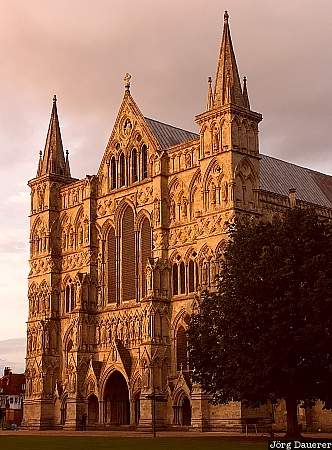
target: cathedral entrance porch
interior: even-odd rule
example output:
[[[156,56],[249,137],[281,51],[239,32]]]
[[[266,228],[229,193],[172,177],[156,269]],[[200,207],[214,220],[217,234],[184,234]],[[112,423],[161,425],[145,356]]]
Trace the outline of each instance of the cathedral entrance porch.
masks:
[[[126,380],[120,372],[116,371],[109,376],[105,386],[103,402],[103,424],[113,426],[126,425],[130,425],[130,409],[129,392]]]

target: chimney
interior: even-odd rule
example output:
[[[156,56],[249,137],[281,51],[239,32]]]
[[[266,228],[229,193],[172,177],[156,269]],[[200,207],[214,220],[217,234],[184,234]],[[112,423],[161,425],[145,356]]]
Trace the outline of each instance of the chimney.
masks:
[[[294,188],[290,188],[289,191],[289,200],[291,208],[294,208],[296,205],[296,189]]]
[[[11,374],[12,372],[11,368],[9,367],[5,367],[4,370],[4,376],[7,376]]]

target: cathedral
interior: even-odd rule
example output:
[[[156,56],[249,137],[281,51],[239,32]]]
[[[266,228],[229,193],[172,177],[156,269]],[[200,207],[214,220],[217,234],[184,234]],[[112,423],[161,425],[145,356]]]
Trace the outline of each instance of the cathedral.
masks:
[[[226,11],[215,80],[208,79],[207,105],[195,118],[198,132],[194,133],[144,116],[131,96],[129,73],[124,77],[124,96],[97,174],[80,180],[72,177],[68,154],[63,151],[56,97],[54,98],[44,151],[40,155],[36,177],[29,181],[31,191],[29,280],[28,289],[29,314],[27,325],[26,390],[23,426],[36,429],[78,429],[85,420],[89,429],[126,429],[151,430],[154,423],[158,429],[205,430],[245,430],[251,423],[260,430],[268,429],[273,422],[282,428],[285,418],[282,403],[248,410],[239,401],[217,406],[210,404],[208,396],[191,381],[186,332],[193,309],[197,308],[201,290],[214,289],[218,266],[227,237],[227,224],[239,216],[247,214],[269,218],[296,205],[303,207],[314,206],[321,216],[332,217],[332,177],[261,154],[259,150],[258,128],[263,116],[250,107],[246,78],[241,81],[231,39],[228,15]],[[309,411],[299,409],[300,421],[306,429],[332,430],[331,415],[318,404]]]

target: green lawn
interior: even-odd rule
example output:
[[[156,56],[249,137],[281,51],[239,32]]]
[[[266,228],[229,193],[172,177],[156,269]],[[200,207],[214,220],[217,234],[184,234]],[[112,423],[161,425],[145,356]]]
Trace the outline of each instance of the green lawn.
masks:
[[[138,450],[220,450],[265,450],[267,447],[266,441],[253,439],[217,437],[177,438],[171,437],[169,438],[165,437],[153,439],[148,437],[136,438],[115,438],[87,436],[88,437],[75,437],[65,436],[61,437],[41,436],[0,436],[0,450],[7,450],[101,450],[105,449],[114,450],[125,450],[129,449]]]

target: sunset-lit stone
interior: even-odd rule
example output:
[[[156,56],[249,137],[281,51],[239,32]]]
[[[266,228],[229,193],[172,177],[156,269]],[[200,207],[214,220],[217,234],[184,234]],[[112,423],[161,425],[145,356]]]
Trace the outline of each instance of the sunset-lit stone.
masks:
[[[144,117],[130,93],[131,75],[125,74],[123,100],[97,174],[78,181],[71,177],[68,154],[64,155],[55,97],[44,153],[41,154],[36,178],[30,181],[31,197],[30,267],[28,292],[29,310],[27,338],[26,387],[23,425],[29,428],[80,428],[85,417],[90,428],[109,428],[122,425],[151,430],[154,413],[158,428],[185,427],[200,430],[245,430],[245,423],[256,423],[260,431],[269,429],[272,415],[271,405],[249,410],[236,402],[221,406],[211,406],[199,386],[191,384],[186,348],[186,330],[191,313],[202,290],[215,288],[215,280],[225,241],[228,223],[236,217],[247,214],[269,218],[296,204],[303,205],[315,204],[320,215],[330,217],[332,210],[332,178],[259,154],[258,125],[263,116],[251,110],[246,82],[241,83],[231,40],[227,13],[225,13],[223,34],[214,87],[208,82],[207,109],[196,117],[200,132],[196,134]],[[282,404],[276,412],[280,427],[284,427]],[[321,428],[332,423],[327,413]],[[318,405],[312,412],[322,418]]]

